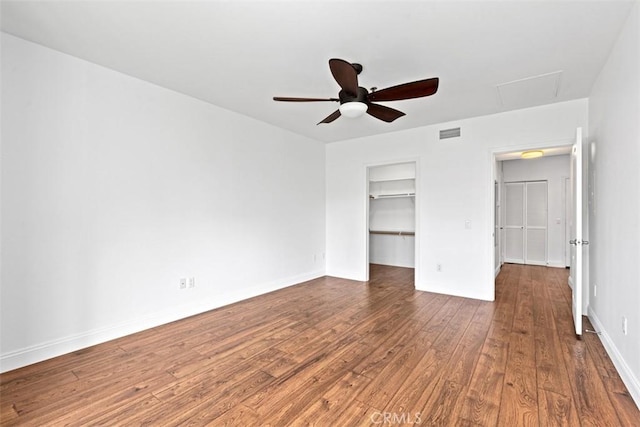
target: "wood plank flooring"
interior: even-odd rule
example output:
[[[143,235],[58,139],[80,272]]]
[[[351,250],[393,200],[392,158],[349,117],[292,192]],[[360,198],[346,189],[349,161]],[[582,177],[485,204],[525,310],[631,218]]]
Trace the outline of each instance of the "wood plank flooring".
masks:
[[[372,265],[371,282],[364,283],[332,278],[318,279],[0,375],[1,425],[139,425],[158,426],[189,425],[279,426],[288,425],[343,426],[378,425],[528,426],[640,426],[640,414],[596,335],[588,334],[578,341],[573,333],[566,270],[531,266],[505,265],[496,281],[496,302],[485,302],[413,290],[413,270]]]

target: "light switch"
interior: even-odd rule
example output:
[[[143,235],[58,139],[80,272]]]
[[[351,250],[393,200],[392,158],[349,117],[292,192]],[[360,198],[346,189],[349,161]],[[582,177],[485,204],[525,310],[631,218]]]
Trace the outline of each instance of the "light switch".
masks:
[[[465,229],[471,229],[472,227],[472,225],[471,220],[466,220],[465,223]]]

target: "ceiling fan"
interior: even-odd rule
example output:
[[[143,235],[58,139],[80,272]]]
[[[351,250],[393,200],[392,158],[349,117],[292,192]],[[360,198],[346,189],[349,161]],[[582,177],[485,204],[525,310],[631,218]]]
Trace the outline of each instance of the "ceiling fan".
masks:
[[[379,90],[374,87],[370,91],[358,85],[358,76],[363,70],[362,64],[350,63],[344,60],[335,58],[329,60],[329,67],[333,76],[341,89],[337,98],[307,98],[285,97],[273,97],[274,101],[297,102],[307,102],[328,101],[339,102],[341,107],[317,124],[332,122],[342,115],[349,117],[358,117],[366,113],[380,120],[387,122],[391,122],[406,114],[398,110],[374,103],[374,102],[393,101],[430,96],[437,92],[439,82],[439,78],[433,78],[411,82]]]

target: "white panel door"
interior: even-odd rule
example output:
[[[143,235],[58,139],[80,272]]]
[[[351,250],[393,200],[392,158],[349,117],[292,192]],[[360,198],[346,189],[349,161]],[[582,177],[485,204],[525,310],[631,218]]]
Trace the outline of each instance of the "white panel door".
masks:
[[[525,187],[523,182],[516,182],[514,183],[505,183],[505,201],[506,205],[505,214],[505,262],[523,264],[525,259],[524,248],[524,228],[525,224],[524,219],[525,215],[524,208],[524,195]]]
[[[548,207],[547,200],[547,181],[525,182],[525,234],[524,238],[525,248],[525,264],[543,265],[547,265],[547,211]]]
[[[576,141],[572,148],[570,174],[572,199],[571,238],[570,242],[571,246],[571,259],[569,284],[572,288],[572,311],[574,322],[576,335],[582,336],[582,293],[583,279],[582,275],[583,271],[583,245],[588,243],[583,240],[582,207],[582,129],[578,128],[576,132]]]
[[[547,211],[548,207],[547,181],[534,181],[532,182],[515,182],[505,183],[505,201],[506,205],[505,220],[505,232],[506,236],[505,251],[505,262],[522,264],[547,265]]]

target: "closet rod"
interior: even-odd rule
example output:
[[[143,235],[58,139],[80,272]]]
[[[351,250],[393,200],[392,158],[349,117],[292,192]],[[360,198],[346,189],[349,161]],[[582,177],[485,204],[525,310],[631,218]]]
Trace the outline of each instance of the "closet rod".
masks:
[[[416,232],[410,231],[389,231],[373,230],[369,230],[369,234],[388,235],[409,236],[414,236]]]

